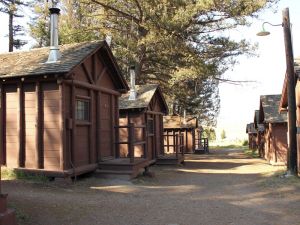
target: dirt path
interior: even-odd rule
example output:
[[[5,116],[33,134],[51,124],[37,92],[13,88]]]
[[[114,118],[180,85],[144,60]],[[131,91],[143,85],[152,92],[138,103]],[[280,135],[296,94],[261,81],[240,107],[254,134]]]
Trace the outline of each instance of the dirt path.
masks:
[[[152,171],[156,174],[154,178],[140,178],[131,182],[119,180],[114,180],[91,178],[81,179],[75,184],[71,185],[54,182],[40,183],[33,183],[21,181],[3,181],[3,191],[9,194],[9,202],[19,210],[20,224],[47,225],[92,225],[96,224],[109,225],[269,225],[300,225],[300,182],[297,178],[288,180],[277,177],[267,177],[268,173],[272,173],[280,168],[267,165],[264,160],[247,158],[241,151],[234,150],[214,151],[209,155],[187,155],[186,166],[170,167],[153,167]]]

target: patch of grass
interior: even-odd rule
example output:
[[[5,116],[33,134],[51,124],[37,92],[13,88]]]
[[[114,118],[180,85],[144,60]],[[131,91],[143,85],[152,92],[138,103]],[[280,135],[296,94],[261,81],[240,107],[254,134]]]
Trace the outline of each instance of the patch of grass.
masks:
[[[300,178],[295,176],[293,177],[287,177],[289,178],[284,177],[284,175],[286,171],[285,169],[280,169],[280,170],[273,172],[264,174],[264,177],[267,179],[262,180],[261,185],[262,186],[266,188],[270,188],[275,189],[286,187],[299,189],[300,191]]]
[[[244,149],[244,153],[248,156],[252,158],[259,158],[258,150],[254,150],[250,149],[247,147],[248,148]]]
[[[12,203],[8,203],[8,208],[14,209],[15,211],[16,219],[18,224],[22,224],[27,223],[31,220],[30,219],[28,215],[24,213],[20,210],[13,204]]]
[[[3,167],[1,167],[1,178],[4,180],[28,180],[38,182],[45,182],[49,181],[48,177],[42,175],[26,173],[25,172],[16,170]]]

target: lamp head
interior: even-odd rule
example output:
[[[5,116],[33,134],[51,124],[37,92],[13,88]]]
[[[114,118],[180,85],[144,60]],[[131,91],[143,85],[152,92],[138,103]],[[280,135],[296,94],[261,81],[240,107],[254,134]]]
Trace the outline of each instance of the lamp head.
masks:
[[[263,29],[263,30],[257,33],[256,35],[259,36],[266,36],[270,35],[270,32],[266,31]]]
[[[276,26],[278,25],[274,25],[268,22],[264,22],[262,25],[262,30],[255,35],[260,36],[266,36],[270,35],[270,32],[266,31],[264,27],[265,24],[270,24],[272,26]]]

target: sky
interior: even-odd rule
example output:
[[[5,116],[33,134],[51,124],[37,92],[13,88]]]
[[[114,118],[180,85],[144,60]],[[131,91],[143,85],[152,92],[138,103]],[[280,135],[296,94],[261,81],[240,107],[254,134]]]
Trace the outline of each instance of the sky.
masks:
[[[276,7],[277,11],[271,10],[265,10],[259,17],[259,19],[254,19],[251,26],[246,28],[239,28],[229,34],[234,39],[244,38],[253,43],[258,43],[258,48],[256,52],[257,56],[249,58],[242,56],[238,58],[239,64],[225,73],[223,77],[234,80],[243,80],[252,81],[238,85],[233,85],[225,83],[221,83],[219,88],[221,103],[220,113],[217,120],[217,137],[220,138],[220,132],[224,129],[228,139],[246,139],[246,124],[254,121],[254,110],[259,109],[259,101],[260,95],[275,94],[281,94],[286,68],[284,41],[283,31],[282,27],[273,27],[266,24],[265,29],[272,33],[268,36],[260,37],[255,34],[262,29],[262,23],[266,21],[275,24],[282,24],[282,10],[289,6],[290,20],[292,24],[292,40],[299,40],[300,36],[300,0],[281,0]],[[300,56],[300,42],[293,41],[294,57]]]
[[[252,82],[247,82],[240,85],[233,85],[226,83],[221,83],[219,88],[221,103],[220,113],[217,120],[217,136],[219,139],[221,130],[225,130],[227,138],[232,140],[239,139],[246,139],[246,124],[252,122],[254,118],[254,110],[258,109],[259,105],[259,96],[267,94],[281,94],[285,71],[286,70],[283,31],[281,27],[273,27],[265,24],[266,30],[270,31],[271,35],[264,37],[259,37],[255,34],[260,31],[264,20],[273,24],[282,24],[282,9],[289,7],[293,33],[293,40],[298,40],[300,37],[300,0],[281,0],[274,9],[265,10],[260,14],[258,19],[253,19],[251,27],[240,27],[233,31],[228,32],[231,38],[238,40],[245,39],[253,44],[258,43],[258,48],[256,52],[257,56],[249,58],[244,56],[238,58],[239,64],[230,69],[224,74],[224,78],[235,80],[246,80]],[[8,50],[7,43],[7,18],[0,13],[0,52],[5,52]],[[300,43],[294,41],[293,45],[295,57],[300,56]],[[22,22],[25,24],[29,21],[21,17]],[[29,46],[25,46],[27,49]]]

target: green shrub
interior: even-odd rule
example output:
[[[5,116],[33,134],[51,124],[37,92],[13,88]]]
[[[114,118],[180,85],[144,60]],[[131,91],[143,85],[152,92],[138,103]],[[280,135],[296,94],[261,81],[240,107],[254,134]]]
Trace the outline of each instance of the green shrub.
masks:
[[[242,146],[248,146],[249,144],[248,140],[244,140],[242,143]]]
[[[44,175],[28,173],[23,172],[23,171],[11,169],[9,168],[2,167],[1,170],[1,178],[5,180],[14,180],[18,179],[22,180],[29,180],[33,181],[44,182],[48,181],[48,177],[44,176]]]

